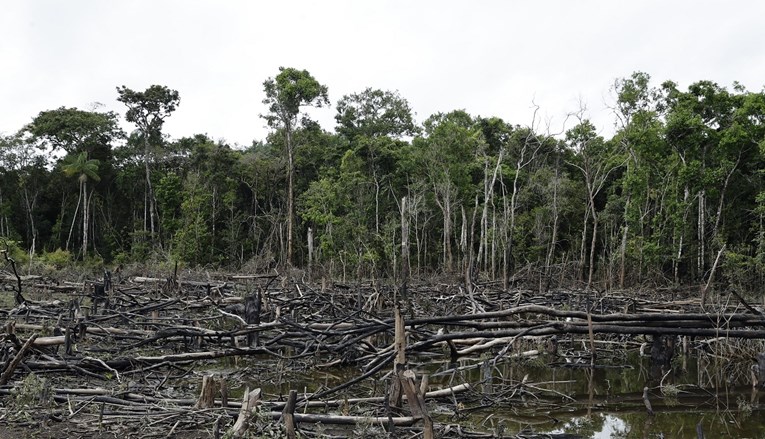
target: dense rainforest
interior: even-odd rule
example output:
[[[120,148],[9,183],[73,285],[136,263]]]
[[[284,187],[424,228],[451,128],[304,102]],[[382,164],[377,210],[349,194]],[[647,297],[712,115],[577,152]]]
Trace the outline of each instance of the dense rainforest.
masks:
[[[645,72],[613,82],[614,136],[605,139],[582,111],[570,115],[564,132],[551,132],[535,111],[531,125],[512,124],[499,118],[478,116],[459,110],[434,114],[417,124],[408,101],[398,93],[371,88],[342,97],[336,104],[336,128],[329,133],[308,117],[306,106],[329,106],[328,88],[303,69],[284,68],[264,82],[265,98],[261,116],[272,130],[266,139],[243,149],[202,135],[171,140],[162,127],[181,103],[179,92],[159,84],[142,91],[118,86],[115,98],[125,106],[124,120],[135,127],[129,134],[120,129],[120,114],[63,107],[42,111],[16,132],[0,136],[0,239],[17,261],[55,266],[77,261],[89,264],[179,261],[189,267],[228,267],[258,269],[293,266],[336,277],[395,277],[403,267],[414,275],[449,274],[508,282],[521,277],[543,287],[574,281],[595,288],[637,287],[647,285],[708,285],[711,281],[751,291],[761,285],[765,259],[765,92],[750,92],[736,82],[731,90],[709,81],[699,81],[682,90],[670,80],[656,86]],[[408,246],[408,263],[401,265],[402,245]]]

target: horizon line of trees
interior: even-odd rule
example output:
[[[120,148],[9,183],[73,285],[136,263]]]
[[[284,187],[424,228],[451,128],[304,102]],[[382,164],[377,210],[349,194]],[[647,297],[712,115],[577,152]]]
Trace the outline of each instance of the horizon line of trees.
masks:
[[[42,111],[16,133],[0,137],[0,239],[33,257],[55,253],[86,261],[122,262],[169,258],[193,265],[262,268],[275,265],[311,268],[335,276],[396,276],[401,268],[402,218],[406,221],[409,273],[450,273],[508,282],[521,275],[545,287],[574,280],[588,287],[707,284],[718,269],[716,280],[754,291],[760,283],[765,265],[765,181],[765,92],[751,92],[735,82],[731,90],[709,81],[699,81],[682,90],[671,80],[655,86],[647,73],[637,72],[613,83],[616,130],[612,138],[602,138],[583,110],[570,116],[571,127],[562,133],[550,133],[535,116],[530,126],[514,125],[499,118],[474,116],[461,110],[435,114],[416,124],[409,102],[396,92],[370,88],[343,97],[336,104],[336,130],[326,131],[304,113],[305,106],[329,106],[328,89],[305,70],[281,68],[276,76],[265,81],[264,118],[272,130],[266,139],[239,150],[201,134],[172,140],[162,132],[163,124],[181,103],[178,91],[157,84],[141,92],[117,86],[117,100],[126,105],[125,119],[137,128],[129,135],[120,130],[117,113],[64,108]]]

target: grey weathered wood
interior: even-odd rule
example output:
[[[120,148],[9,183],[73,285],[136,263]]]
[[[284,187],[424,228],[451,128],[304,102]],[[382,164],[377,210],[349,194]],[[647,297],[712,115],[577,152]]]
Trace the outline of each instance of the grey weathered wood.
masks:
[[[261,294],[259,290],[257,293],[248,295],[245,300],[245,320],[247,324],[260,325],[261,299]],[[258,345],[259,339],[259,332],[252,332],[247,335],[248,345],[250,347],[254,347]]]
[[[434,435],[433,430],[433,424],[428,412],[423,396],[415,382],[416,376],[412,370],[398,371],[398,377],[407,399],[407,403],[410,409],[412,416],[422,420],[424,425],[423,434],[425,439],[433,439]]]
[[[217,384],[214,376],[210,375],[205,375],[202,382],[200,394],[199,398],[195,407],[200,409],[209,408],[214,406],[215,398],[217,391]]]
[[[765,386],[765,353],[760,353],[757,357],[758,362],[757,366],[758,374],[758,382],[761,387]]]
[[[260,401],[261,393],[260,387],[251,391],[246,387],[243,397],[242,403],[237,420],[229,432],[231,437],[236,438],[244,437],[249,427],[249,419],[255,411]]]
[[[297,394],[297,390],[290,390],[290,391],[287,403],[284,408],[282,415],[286,427],[287,439],[296,439],[297,436],[296,431],[295,419],[294,415],[296,404]]]

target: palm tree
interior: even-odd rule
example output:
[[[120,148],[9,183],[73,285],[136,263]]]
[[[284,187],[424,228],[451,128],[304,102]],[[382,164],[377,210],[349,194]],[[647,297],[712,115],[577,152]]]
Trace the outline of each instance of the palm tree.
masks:
[[[82,229],[82,256],[84,260],[87,254],[88,238],[88,229],[89,211],[88,207],[90,201],[87,188],[87,181],[90,179],[96,182],[100,181],[100,177],[97,173],[100,162],[95,159],[88,159],[88,153],[83,151],[77,154],[68,155],[64,160],[62,164],[62,170],[66,176],[73,176],[77,174],[80,188],[78,200],[66,245],[67,251],[79,210],[80,204],[83,204]]]

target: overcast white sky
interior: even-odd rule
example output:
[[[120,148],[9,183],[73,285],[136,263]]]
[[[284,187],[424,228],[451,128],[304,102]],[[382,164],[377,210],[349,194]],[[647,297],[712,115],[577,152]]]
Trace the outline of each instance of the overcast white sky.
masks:
[[[707,78],[729,88],[735,80],[753,91],[762,91],[765,81],[765,1],[654,0],[398,1],[349,1],[141,0],[119,1],[89,0],[3,0],[0,4],[0,132],[14,133],[41,111],[63,106],[90,109],[96,101],[124,116],[124,108],[117,100],[116,85],[141,90],[156,83],[179,90],[182,102],[164,129],[173,138],[200,133],[243,145],[266,137],[262,81],[277,74],[279,65],[306,69],[328,87],[333,108],[313,113],[326,130],[334,130],[334,105],[342,96],[370,87],[397,91],[413,105],[418,123],[436,112],[463,108],[474,115],[498,116],[513,124],[528,125],[532,119],[532,99],[540,106],[540,114],[558,130],[565,114],[579,108],[580,97],[586,104],[591,118],[605,135],[610,135],[612,122],[607,106],[613,81],[639,70],[650,74],[656,85],[670,78],[682,86]]]

